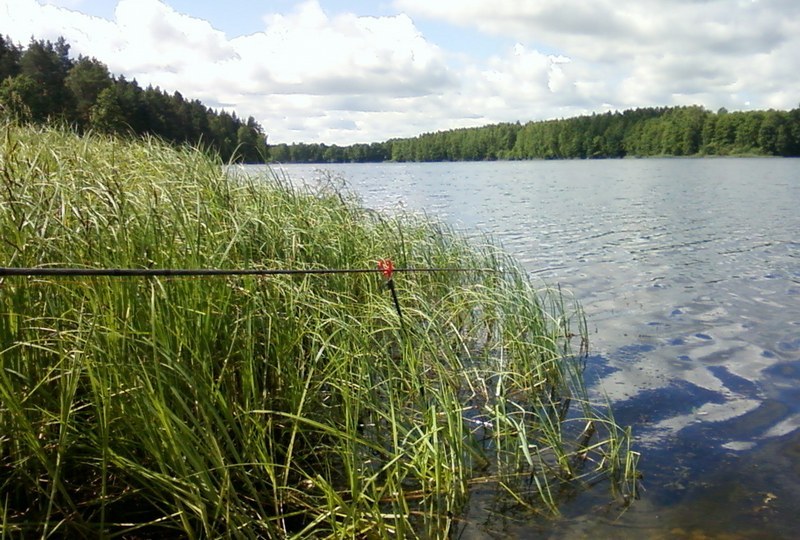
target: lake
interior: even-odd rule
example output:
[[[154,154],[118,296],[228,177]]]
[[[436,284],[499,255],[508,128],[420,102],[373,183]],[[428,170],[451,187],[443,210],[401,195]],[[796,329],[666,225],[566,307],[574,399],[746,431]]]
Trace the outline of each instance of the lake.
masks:
[[[542,283],[570,289],[586,310],[592,347],[585,374],[595,396],[607,395],[619,423],[633,426],[637,450],[642,451],[643,491],[641,499],[621,515],[602,485],[564,505],[562,519],[546,521],[515,512],[496,512],[490,499],[477,496],[471,501],[461,538],[528,537],[670,537],[791,538],[797,533],[800,500],[800,177],[800,159],[676,159],[282,166],[292,179],[309,181],[328,173],[341,177],[371,208],[423,212],[471,234],[490,233]]]

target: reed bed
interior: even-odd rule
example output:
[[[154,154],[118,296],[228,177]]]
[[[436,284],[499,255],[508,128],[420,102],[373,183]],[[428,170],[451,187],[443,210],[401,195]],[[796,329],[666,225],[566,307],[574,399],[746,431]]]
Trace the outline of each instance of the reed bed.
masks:
[[[442,538],[456,530],[472,484],[493,484],[501,495],[536,514],[557,515],[561,488],[604,482],[624,501],[635,496],[637,454],[630,450],[630,435],[585,397],[581,376],[586,330],[580,309],[557,290],[535,290],[522,270],[492,245],[473,245],[442,225],[411,215],[388,216],[364,209],[353,195],[327,184],[301,188],[275,177],[251,178],[226,174],[218,161],[190,148],[177,149],[152,139],[133,141],[6,124],[0,126],[0,265],[22,267],[155,268],[374,268],[378,258],[391,257],[398,267],[467,268],[475,272],[396,274],[402,322],[380,274],[163,278],[101,277],[0,277],[0,509],[2,538],[51,537]]]

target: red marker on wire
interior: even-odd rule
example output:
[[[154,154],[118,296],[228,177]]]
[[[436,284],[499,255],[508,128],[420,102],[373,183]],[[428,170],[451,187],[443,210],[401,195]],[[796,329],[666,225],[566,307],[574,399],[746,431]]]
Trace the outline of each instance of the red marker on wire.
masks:
[[[392,260],[387,258],[385,259],[379,259],[377,263],[378,268],[386,279],[386,284],[390,291],[397,311],[400,319],[401,327],[404,327],[402,314],[393,279],[394,266]]]

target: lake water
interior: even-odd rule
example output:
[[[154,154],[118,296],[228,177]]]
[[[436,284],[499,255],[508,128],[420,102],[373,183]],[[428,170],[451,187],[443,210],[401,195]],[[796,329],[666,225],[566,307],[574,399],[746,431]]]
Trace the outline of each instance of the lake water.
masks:
[[[539,280],[571,290],[585,308],[591,334],[591,352],[586,373],[594,392],[608,395],[619,423],[633,426],[644,475],[642,499],[621,516],[601,486],[565,506],[563,519],[544,523],[522,515],[494,515],[487,500],[472,502],[462,538],[529,537],[660,537],[793,538],[800,530],[800,184],[800,160],[764,159],[652,159],[639,160],[283,166],[291,178],[311,180],[325,170],[342,177],[370,208],[418,210],[469,232],[489,232]]]

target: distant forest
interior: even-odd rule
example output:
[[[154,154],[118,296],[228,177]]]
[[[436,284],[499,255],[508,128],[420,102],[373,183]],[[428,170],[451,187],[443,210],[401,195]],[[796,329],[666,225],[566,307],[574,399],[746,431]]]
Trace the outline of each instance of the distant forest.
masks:
[[[62,38],[54,42],[33,39],[26,48],[14,44],[9,38],[0,36],[0,114],[20,121],[37,123],[58,122],[75,127],[80,131],[92,130],[107,133],[139,136],[149,134],[173,143],[200,146],[218,154],[225,161],[257,163],[265,161],[267,154],[266,134],[252,116],[243,121],[233,113],[212,110],[197,100],[187,100],[178,92],[169,94],[151,86],[142,89],[135,80],[129,81],[123,76],[113,77],[103,62],[82,56],[75,60],[69,57],[70,45]]]
[[[557,120],[517,123],[506,123],[423,134],[412,138],[394,139],[381,143],[342,146],[319,144],[279,144],[269,148],[272,161],[285,162],[475,161],[480,160],[576,159],[669,156],[759,155],[793,157],[800,156],[800,108],[789,111],[765,111],[729,112],[723,108],[714,113],[698,106],[644,108]]]
[[[0,36],[0,114],[25,122],[62,122],[81,131],[92,130],[116,134],[154,135],[172,143],[198,145],[217,153],[224,161],[300,163],[513,160],[536,159],[587,159],[662,156],[758,155],[800,157],[800,109],[736,112],[719,109],[716,113],[697,106],[645,108],[545,121],[506,123],[421,134],[415,137],[346,146],[302,143],[267,145],[266,133],[251,115],[246,121],[227,111],[216,111],[195,100],[187,100],[178,92],[170,94],[149,86],[145,89],[121,76],[112,76],[101,61],[81,56],[75,61],[68,56],[70,47],[62,37],[56,43],[32,40],[26,49]]]

